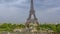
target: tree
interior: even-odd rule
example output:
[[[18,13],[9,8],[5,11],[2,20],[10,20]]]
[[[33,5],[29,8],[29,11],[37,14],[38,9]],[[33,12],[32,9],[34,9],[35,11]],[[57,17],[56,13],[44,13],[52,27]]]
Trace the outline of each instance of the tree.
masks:
[[[60,33],[60,24],[58,24],[56,26],[57,28],[57,32]]]

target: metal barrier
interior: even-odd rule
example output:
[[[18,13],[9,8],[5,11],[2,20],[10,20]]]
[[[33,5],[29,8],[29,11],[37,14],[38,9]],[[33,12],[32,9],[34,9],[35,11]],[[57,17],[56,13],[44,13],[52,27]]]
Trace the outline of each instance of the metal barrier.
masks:
[[[8,32],[10,33],[6,32],[1,32],[0,34],[57,34],[59,33],[49,32],[51,33],[45,32]]]

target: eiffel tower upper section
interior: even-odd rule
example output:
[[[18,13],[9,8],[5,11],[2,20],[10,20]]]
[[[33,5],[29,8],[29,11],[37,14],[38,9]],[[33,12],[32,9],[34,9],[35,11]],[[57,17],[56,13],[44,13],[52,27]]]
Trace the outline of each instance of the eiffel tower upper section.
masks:
[[[34,19],[37,19],[35,13],[34,7],[33,4],[33,0],[31,0],[30,12],[28,19],[28,20],[31,19],[31,18],[33,14]]]
[[[34,3],[33,5],[33,0],[31,0],[30,10],[28,19],[27,20],[26,25],[31,24],[29,23],[39,24],[35,14],[34,5],[33,7]],[[33,15],[33,17],[35,18],[31,19]]]

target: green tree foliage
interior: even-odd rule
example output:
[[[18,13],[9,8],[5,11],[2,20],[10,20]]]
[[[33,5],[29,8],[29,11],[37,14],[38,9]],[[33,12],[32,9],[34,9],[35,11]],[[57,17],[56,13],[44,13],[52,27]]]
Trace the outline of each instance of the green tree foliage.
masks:
[[[14,26],[13,25],[9,23],[10,24],[5,23],[1,25],[0,26],[0,31],[12,31]]]
[[[48,25],[48,27],[52,30],[56,32],[57,30],[56,29],[56,25],[52,24]]]
[[[55,33],[57,31],[56,26],[55,24],[41,24],[37,27],[38,31],[39,29],[46,30],[46,29],[49,30],[53,30]]]
[[[3,23],[5,24],[0,24],[0,31],[12,31],[16,28],[20,28],[21,29],[25,28],[25,25],[21,24],[15,24],[7,23]],[[56,24],[41,24],[36,27],[38,31],[39,30],[44,29],[53,30],[55,32],[59,32],[60,34],[60,24],[54,25]],[[32,25],[31,24],[31,26],[32,26]]]
[[[16,28],[23,29],[21,28],[25,28],[25,25],[21,24],[17,25],[16,24]]]
[[[57,24],[56,27],[58,28],[56,28],[58,33],[60,33],[60,24]]]

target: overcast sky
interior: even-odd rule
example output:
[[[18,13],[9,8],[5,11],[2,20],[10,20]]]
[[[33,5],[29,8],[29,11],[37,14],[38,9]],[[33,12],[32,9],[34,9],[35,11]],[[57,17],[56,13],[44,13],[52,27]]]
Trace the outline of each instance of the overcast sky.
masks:
[[[30,0],[0,0],[0,23],[6,23],[4,22],[15,23],[25,23],[29,15],[30,5]],[[59,24],[60,20],[60,0],[34,0],[34,8],[36,12],[36,17],[37,17],[39,22],[43,23],[48,22],[46,23],[50,22],[54,22],[54,23],[58,22]]]

